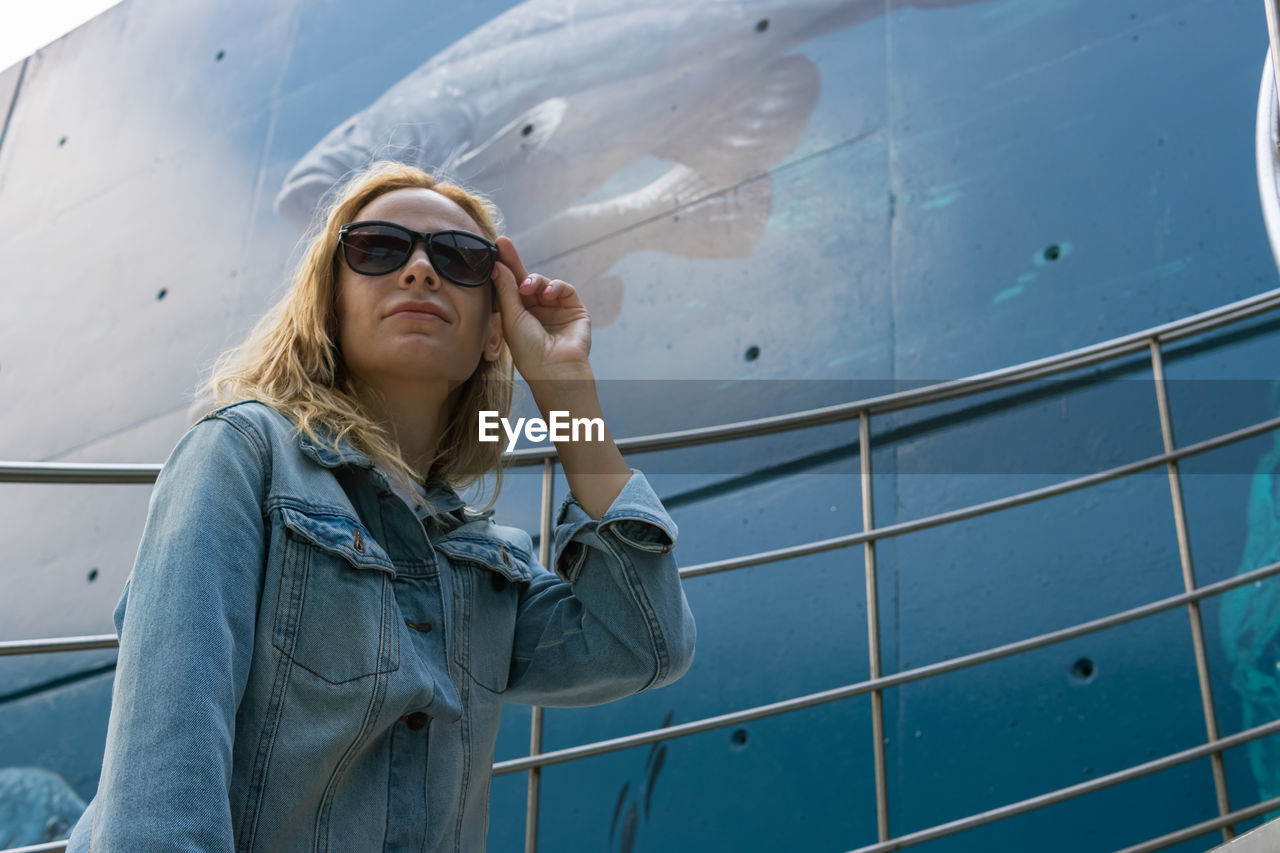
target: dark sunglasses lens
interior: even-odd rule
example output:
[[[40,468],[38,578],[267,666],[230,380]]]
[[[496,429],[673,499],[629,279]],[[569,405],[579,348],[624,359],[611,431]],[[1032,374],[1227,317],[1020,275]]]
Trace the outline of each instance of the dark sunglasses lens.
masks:
[[[358,229],[349,230],[343,239],[344,256],[349,266],[358,273],[369,275],[381,275],[396,269],[402,265],[411,251],[411,242],[407,235],[402,232],[383,226],[366,226]]]
[[[456,283],[468,286],[478,286],[488,280],[492,272],[496,256],[490,245],[474,235],[463,232],[445,232],[434,235],[431,240],[432,262],[439,273]]]

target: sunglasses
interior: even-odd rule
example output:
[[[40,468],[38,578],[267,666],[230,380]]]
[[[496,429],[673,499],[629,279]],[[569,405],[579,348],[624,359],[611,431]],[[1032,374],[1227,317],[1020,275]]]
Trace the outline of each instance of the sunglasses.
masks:
[[[478,287],[489,281],[497,259],[498,249],[495,243],[479,235],[460,230],[445,230],[433,232],[418,232],[395,223],[383,221],[359,221],[342,226],[339,230],[339,241],[343,258],[353,272],[370,276],[384,275],[400,268],[408,261],[418,241],[425,243],[427,256],[433,268],[443,277],[463,287]]]

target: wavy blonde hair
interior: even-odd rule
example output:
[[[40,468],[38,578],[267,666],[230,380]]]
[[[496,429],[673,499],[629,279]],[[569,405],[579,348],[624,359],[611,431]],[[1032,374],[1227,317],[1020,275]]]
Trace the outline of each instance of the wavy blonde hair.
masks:
[[[428,188],[460,205],[489,239],[496,239],[502,218],[496,206],[483,196],[414,167],[391,161],[378,161],[347,178],[306,234],[309,243],[295,270],[291,288],[254,327],[246,340],[217,359],[203,393],[223,404],[249,399],[259,400],[285,415],[294,423],[297,433],[334,447],[343,440],[373,460],[418,499],[409,481],[424,482],[427,476],[437,476],[458,490],[482,480],[491,471],[496,473],[493,495],[483,509],[488,510],[497,500],[503,480],[501,442],[481,443],[474,427],[480,410],[497,410],[502,418],[509,416],[514,385],[512,359],[505,340],[498,358],[491,362],[482,358],[473,376],[450,394],[448,418],[427,472],[418,471],[406,462],[389,432],[369,415],[362,396],[368,391],[353,384],[338,346],[337,292],[338,230],[375,198],[397,189]],[[492,292],[493,310],[498,310],[496,292]]]

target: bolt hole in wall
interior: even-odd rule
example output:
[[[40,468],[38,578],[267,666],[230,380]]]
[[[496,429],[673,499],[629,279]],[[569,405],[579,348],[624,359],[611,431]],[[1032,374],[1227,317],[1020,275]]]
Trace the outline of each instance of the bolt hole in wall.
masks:
[[[756,23],[756,28],[757,32],[763,33],[768,29],[769,25],[769,21],[767,18],[763,18]]]
[[[1043,251],[1044,258],[1049,261],[1056,261],[1061,255],[1061,250],[1059,244],[1052,244]]]
[[[533,132],[534,126],[531,124],[527,124],[523,127],[521,132],[523,136],[529,136]]]
[[[88,576],[88,582],[92,582],[96,580],[98,576],[98,569],[94,568],[89,571]]]
[[[759,357],[760,351],[759,347],[755,345],[751,345],[746,351],[744,355],[745,360],[749,362],[755,361]]]
[[[158,292],[156,296],[157,301],[163,300],[167,295],[167,288],[161,288]]]
[[[746,747],[748,740],[748,734],[746,730],[741,728],[733,731],[730,737],[731,749],[740,750]]]
[[[225,50],[219,50],[215,57],[215,61],[221,61],[225,56]]]
[[[1092,682],[1096,676],[1096,667],[1093,661],[1085,656],[1076,660],[1069,668],[1069,676],[1071,681],[1076,684],[1087,684]]]
[[[59,139],[58,145],[59,147],[63,147],[66,144],[68,137],[64,136]]]

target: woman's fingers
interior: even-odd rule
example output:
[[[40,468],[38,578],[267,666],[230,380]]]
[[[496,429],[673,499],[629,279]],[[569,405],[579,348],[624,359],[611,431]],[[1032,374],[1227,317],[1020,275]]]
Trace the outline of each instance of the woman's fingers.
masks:
[[[541,304],[545,304],[549,301],[545,294],[551,281],[544,276],[528,273],[512,241],[507,236],[501,236],[495,241],[499,248],[498,260],[495,266],[494,276],[509,274],[514,286],[521,297],[521,302],[526,308]]]
[[[512,241],[507,236],[499,236],[495,242],[498,246],[498,260],[509,268],[513,274],[517,282],[522,282],[529,276]]]
[[[577,293],[573,286],[562,280],[552,280],[543,275],[536,273],[530,273],[516,286],[527,307],[531,307],[538,304],[546,305],[555,304]]]
[[[519,291],[519,284],[512,270],[505,263],[497,262],[493,276],[497,289],[500,309],[505,318],[515,318],[521,313],[521,309],[527,309],[529,300]]]
[[[573,286],[562,280],[549,280],[546,285],[539,295],[543,304],[552,304],[566,300],[574,295],[575,291]]]
[[[581,307],[575,288],[563,280],[551,279],[541,274],[528,272],[512,242],[507,236],[500,236],[496,242],[499,248],[499,256],[494,268],[493,278],[499,285],[500,294],[504,295],[508,291],[518,298],[518,305],[527,310],[543,307],[555,309]],[[516,303],[502,298],[504,310],[516,310]]]

